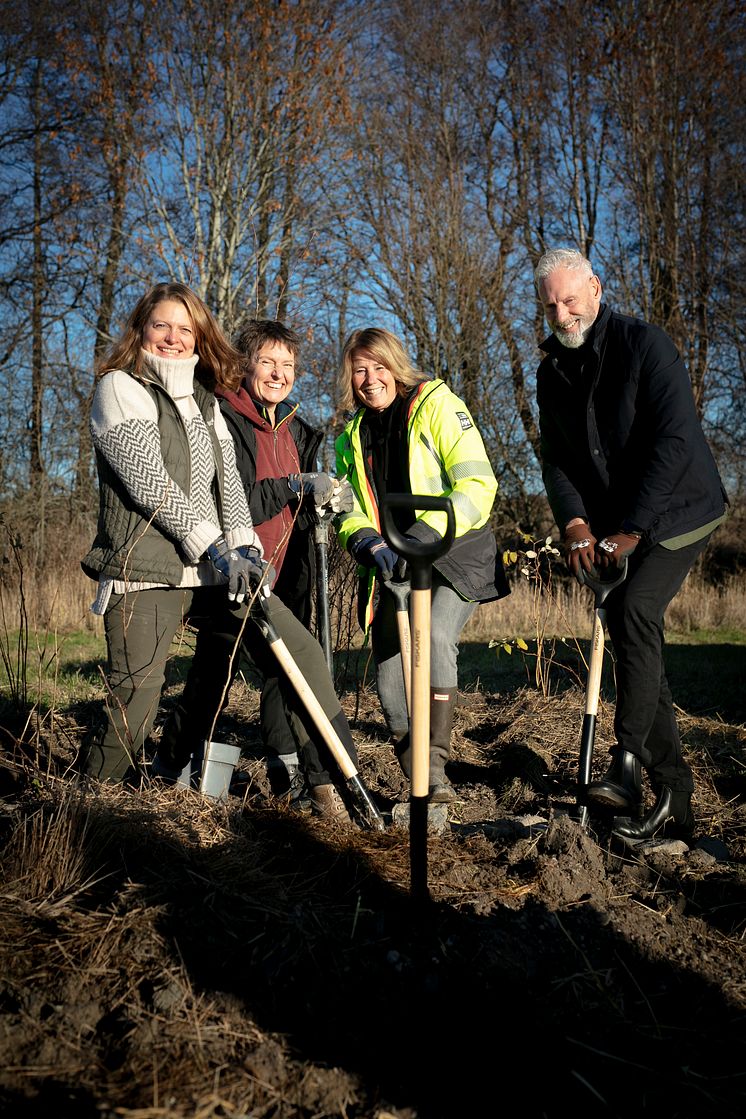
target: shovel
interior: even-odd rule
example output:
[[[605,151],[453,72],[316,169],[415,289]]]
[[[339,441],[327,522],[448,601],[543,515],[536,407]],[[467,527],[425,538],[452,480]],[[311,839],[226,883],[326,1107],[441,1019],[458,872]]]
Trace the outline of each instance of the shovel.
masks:
[[[355,807],[360,817],[372,830],[384,830],[384,821],[362,781],[354,764],[323,708],[301,672],[295,660],[272,623],[267,610],[267,599],[270,590],[265,587],[265,593],[260,592],[258,599],[263,615],[256,620],[277,659],[314,722],[343,776]]]
[[[411,583],[407,580],[394,580],[391,574],[382,575],[382,582],[394,598],[406,703],[408,715],[411,719],[411,685],[412,671],[411,648],[411,634],[409,616],[409,602],[411,590]]]
[[[410,734],[412,749],[412,771],[410,797],[410,887],[412,897],[420,901],[429,898],[427,883],[427,843],[430,745],[430,646],[432,562],[447,551],[455,535],[455,515],[450,498],[403,494],[389,494],[383,500],[381,510],[385,535],[392,548],[408,562],[411,572],[412,628],[411,656],[412,660]],[[443,538],[427,543],[405,537],[394,525],[392,510],[398,508],[410,511],[414,521],[418,510],[446,512],[447,528]]]
[[[592,760],[604,653],[606,612],[603,605],[609,594],[625,580],[627,573],[627,561],[626,556],[619,565],[606,568],[603,572],[590,574],[579,566],[579,580],[593,590],[595,596],[594,615],[585,699],[585,707],[581,735],[577,797],[577,805],[579,809],[579,821],[583,829],[587,829],[588,820],[587,789],[591,779]]]
[[[332,648],[328,588],[328,552],[329,522],[333,514],[330,507],[326,506],[316,512],[316,521],[314,527],[314,537],[316,557],[316,590],[317,624],[319,639],[331,677],[334,678],[333,652]]]
[[[411,696],[412,664],[411,641],[411,632],[409,616],[409,601],[412,587],[408,580],[394,580],[391,575],[382,576],[384,584],[392,594],[395,600],[395,608],[399,641],[403,680],[408,718],[411,726],[412,705]],[[444,831],[448,822],[448,809],[446,804],[427,804],[428,829],[436,834]],[[404,827],[410,827],[410,804],[399,803],[394,806],[392,813],[393,822]]]

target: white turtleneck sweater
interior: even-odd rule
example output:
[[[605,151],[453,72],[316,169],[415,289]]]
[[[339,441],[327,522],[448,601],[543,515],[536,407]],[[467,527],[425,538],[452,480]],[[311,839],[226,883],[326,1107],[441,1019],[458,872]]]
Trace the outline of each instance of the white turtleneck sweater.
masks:
[[[94,445],[111,465],[144,515],[178,543],[186,561],[181,587],[212,585],[226,581],[208,560],[201,560],[208,546],[222,534],[233,548],[248,544],[262,548],[253,528],[244,490],[236,466],[234,445],[219,408],[214,409],[215,431],[222,451],[224,471],[223,522],[222,526],[212,493],[216,468],[212,440],[193,394],[193,377],[198,358],[169,359],[141,351],[146,375],[157,379],[174,401],[184,420],[191,455],[190,492],[185,494],[167,472],[161,455],[157,408],[151,396],[138,380],[120,369],[106,374],[99,382],[94,395],[90,423]],[[102,578],[94,610],[103,613],[111,593],[164,585],[127,582]]]

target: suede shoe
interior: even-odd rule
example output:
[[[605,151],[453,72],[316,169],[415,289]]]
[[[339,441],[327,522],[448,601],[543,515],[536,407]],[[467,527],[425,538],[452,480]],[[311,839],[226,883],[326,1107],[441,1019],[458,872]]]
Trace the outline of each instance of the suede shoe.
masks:
[[[589,801],[604,808],[610,808],[629,812],[631,816],[638,816],[642,805],[641,774],[640,758],[628,751],[617,747],[612,749],[612,762],[603,778],[588,785],[586,794]]]
[[[310,791],[310,797],[313,813],[331,822],[343,824],[352,824],[351,818],[341,796],[333,784],[325,784],[312,787]]]
[[[637,821],[626,817],[616,817],[613,823],[612,833],[624,839],[635,842],[642,842],[651,839],[657,835],[684,838],[692,834],[694,827],[694,818],[691,808],[691,793],[672,790],[666,786],[662,786],[654,807]]]

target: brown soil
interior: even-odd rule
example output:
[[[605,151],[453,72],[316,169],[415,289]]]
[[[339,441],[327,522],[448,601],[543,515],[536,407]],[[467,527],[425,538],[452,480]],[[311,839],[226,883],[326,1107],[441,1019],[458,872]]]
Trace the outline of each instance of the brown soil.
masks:
[[[428,902],[410,895],[410,833],[399,826],[378,833],[335,826],[290,810],[271,796],[255,725],[255,693],[237,686],[219,734],[243,743],[242,780],[225,807],[180,789],[111,790],[81,786],[69,769],[91,711],[46,717],[30,739],[29,727],[8,738],[3,778],[0,919],[0,1112],[15,1117],[43,1114],[53,1119],[264,1119],[445,1119],[515,1112],[525,1117],[564,1116],[573,1107],[586,1116],[741,1116],[746,1105],[745,1013],[746,850],[742,726],[680,716],[697,783],[697,831],[691,844],[669,843],[634,851],[613,842],[603,819],[584,832],[575,817],[573,788],[583,697],[579,687],[551,699],[525,687],[506,696],[476,692],[459,709],[450,774],[459,794],[446,830],[429,838],[427,853]],[[408,795],[370,692],[344,701],[355,724],[363,778],[386,817]],[[612,713],[605,707],[599,727],[597,769],[604,765]]]

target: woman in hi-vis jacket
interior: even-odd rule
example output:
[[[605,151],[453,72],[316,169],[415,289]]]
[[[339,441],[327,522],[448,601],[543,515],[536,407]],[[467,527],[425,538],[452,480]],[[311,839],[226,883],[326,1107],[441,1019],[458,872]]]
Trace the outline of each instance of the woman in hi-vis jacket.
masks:
[[[338,477],[347,476],[354,493],[354,508],[335,519],[339,540],[358,563],[360,579],[359,620],[365,632],[370,628],[379,697],[403,772],[411,778],[411,747],[393,595],[378,592],[376,576],[392,576],[400,559],[381,534],[380,505],[387,492],[449,497],[453,504],[457,532],[450,549],[433,564],[431,620],[430,801],[449,803],[456,795],[445,773],[457,694],[458,643],[462,629],[478,604],[502,597],[509,592],[489,520],[498,486],[481,437],[466,406],[441,379],[432,380],[414,369],[399,338],[385,329],[371,328],[354,332],[345,343],[339,377],[340,403],[345,408],[359,407],[336,442]],[[415,519],[401,510],[393,518],[401,532],[419,542],[435,541],[446,532],[446,515],[441,512],[423,512]]]

